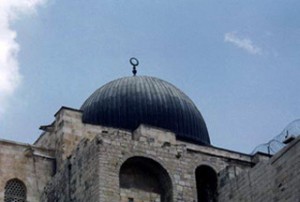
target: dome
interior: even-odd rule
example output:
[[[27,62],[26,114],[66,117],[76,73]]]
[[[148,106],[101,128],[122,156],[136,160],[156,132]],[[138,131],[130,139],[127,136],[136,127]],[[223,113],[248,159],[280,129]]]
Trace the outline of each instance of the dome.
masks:
[[[109,82],[94,92],[84,103],[81,107],[83,114],[82,119],[84,123],[127,129],[133,131],[141,124],[145,124],[165,129],[175,133],[177,139],[179,139],[203,145],[209,145],[210,141],[206,125],[201,114],[191,99],[180,90],[170,83],[154,77],[142,76],[132,76],[130,77],[125,77]]]

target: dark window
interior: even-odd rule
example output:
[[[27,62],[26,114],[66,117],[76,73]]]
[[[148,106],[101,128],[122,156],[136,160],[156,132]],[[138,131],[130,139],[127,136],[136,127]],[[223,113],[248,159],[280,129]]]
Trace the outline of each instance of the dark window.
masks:
[[[128,198],[128,202],[134,202],[134,199],[132,198]]]
[[[216,173],[211,167],[203,165],[204,166],[199,166],[196,170],[196,175],[197,191],[198,201],[205,202],[216,202],[217,200],[217,175]]]
[[[6,183],[4,197],[4,202],[26,202],[26,188],[25,184],[21,181],[17,179],[14,179],[10,180]]]

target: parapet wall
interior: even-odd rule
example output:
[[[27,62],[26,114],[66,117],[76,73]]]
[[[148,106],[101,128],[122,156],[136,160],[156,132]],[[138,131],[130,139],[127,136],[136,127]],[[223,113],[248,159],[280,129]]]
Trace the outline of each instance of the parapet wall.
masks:
[[[298,137],[269,160],[260,162],[253,168],[242,173],[237,177],[226,182],[224,184],[219,191],[219,202],[225,201],[238,202],[242,201],[247,202],[256,202],[275,201],[298,202],[300,201],[300,137]]]

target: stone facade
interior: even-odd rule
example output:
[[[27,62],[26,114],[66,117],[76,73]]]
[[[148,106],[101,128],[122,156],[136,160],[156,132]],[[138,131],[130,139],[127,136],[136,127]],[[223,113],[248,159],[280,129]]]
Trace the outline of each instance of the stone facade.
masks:
[[[10,180],[16,179],[22,181],[26,185],[27,195],[27,201],[40,201],[40,197],[43,192],[44,188],[46,184],[52,177],[55,173],[55,164],[54,151],[32,145],[30,145],[8,141],[0,140],[0,201],[4,201],[4,196],[6,183]]]
[[[249,155],[210,146],[203,146],[177,140],[174,133],[166,130],[145,125],[141,125],[134,131],[128,131],[120,129],[82,123],[82,112],[64,107],[55,114],[55,121],[51,124],[41,128],[45,131],[33,145],[20,144],[1,140],[0,161],[0,201],[3,201],[5,185],[9,179],[17,178],[27,186],[27,201],[34,202],[43,201],[47,202],[74,201],[109,202],[113,201],[130,202],[152,201],[157,202],[197,202],[200,195],[212,195],[220,201],[299,201],[299,147],[299,139],[271,158],[264,154]],[[199,189],[206,186],[218,186],[210,193]],[[202,184],[208,181],[217,181],[210,184]]]
[[[61,169],[58,173],[59,178],[53,178],[47,188],[42,200],[51,201],[51,196],[60,194],[63,195],[60,201],[64,201],[65,194],[61,193],[61,190],[56,184],[71,183],[62,186],[66,187],[71,186],[69,191],[64,193],[70,193],[70,200],[81,201],[85,200],[78,198],[84,193],[97,193],[97,201],[124,201],[133,198],[138,201],[135,195],[137,192],[120,187],[119,175],[121,166],[129,159],[136,157],[142,158],[156,162],[164,169],[170,179],[172,190],[172,201],[196,201],[197,197],[195,169],[202,165],[208,165],[217,173],[229,166],[235,167],[237,172],[250,168],[254,164],[251,156],[218,148],[196,145],[181,141],[176,140],[175,134],[165,130],[144,125],[142,125],[133,132],[81,123],[80,111],[63,108],[57,113],[52,133],[45,134],[35,144],[40,145],[56,134],[61,134],[60,142],[56,145],[64,145],[64,150],[59,154],[63,160],[58,165]],[[75,131],[82,139],[78,145],[73,143],[74,139],[71,133]],[[153,192],[140,194],[144,199],[151,196],[155,200],[157,200],[157,193]],[[85,176],[86,171],[93,180],[93,186],[76,186],[90,182]],[[71,172],[66,164],[72,167]],[[81,180],[77,175],[82,176]],[[70,172],[66,177],[66,172]],[[55,127],[60,125],[64,127]],[[90,163],[82,163],[85,161]]]
[[[244,172],[235,178],[224,183],[219,190],[219,201],[229,201],[238,202],[242,201],[249,202],[256,201],[260,202],[267,201],[281,201],[300,202],[300,137],[299,137],[284,148],[270,159],[259,163],[252,169]]]

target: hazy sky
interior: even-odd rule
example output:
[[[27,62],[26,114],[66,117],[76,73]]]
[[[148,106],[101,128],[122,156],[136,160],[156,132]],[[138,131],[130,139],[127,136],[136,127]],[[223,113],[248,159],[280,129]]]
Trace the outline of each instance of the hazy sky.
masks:
[[[53,115],[63,106],[79,109],[81,105],[92,92],[107,82],[120,77],[131,75],[131,66],[128,61],[131,56],[139,58],[138,75],[145,75],[159,77],[174,84],[188,95],[195,103],[201,112],[206,122],[212,143],[216,146],[248,153],[257,145],[266,142],[281,132],[287,124],[300,117],[300,0],[233,1],[165,0],[66,0],[0,0],[0,138],[31,143],[40,135],[39,126],[49,124],[54,120]]]

